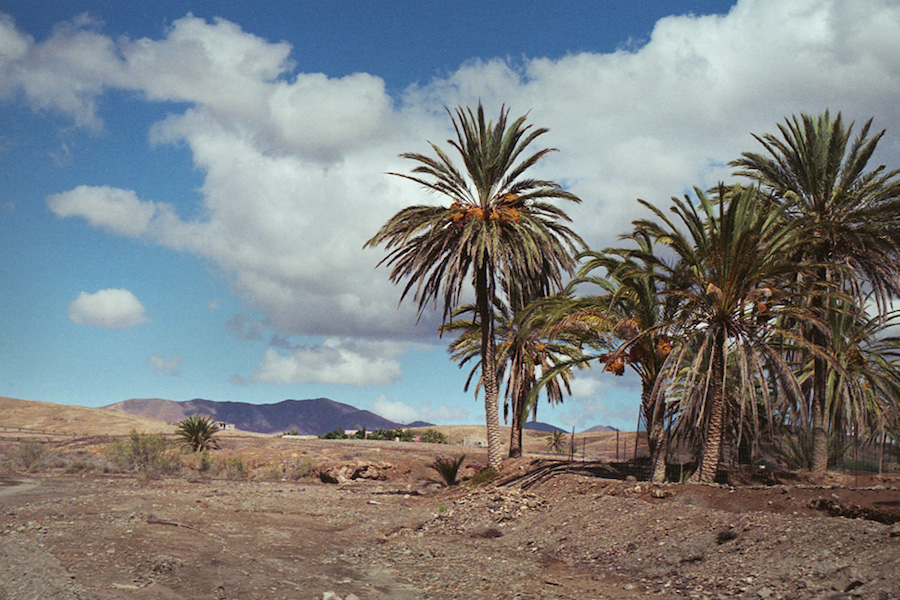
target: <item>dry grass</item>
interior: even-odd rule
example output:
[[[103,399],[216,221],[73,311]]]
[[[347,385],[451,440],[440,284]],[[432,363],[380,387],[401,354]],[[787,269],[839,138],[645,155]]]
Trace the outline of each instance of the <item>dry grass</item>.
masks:
[[[48,434],[74,436],[127,435],[133,430],[150,433],[173,433],[175,427],[162,421],[101,409],[57,404],[0,397],[0,435],[8,437]]]
[[[31,439],[42,441],[61,440],[67,437],[127,436],[132,432],[173,434],[176,427],[160,420],[141,417],[119,411],[57,404],[0,397],[0,439],[26,440]],[[586,454],[588,459],[624,460],[633,456],[635,444],[633,432],[621,432],[616,453],[616,432],[575,433],[576,458],[580,459]],[[485,425],[441,425],[414,429],[418,435],[431,428],[446,435],[450,444],[472,448],[486,442]],[[560,456],[549,451],[546,432],[526,430],[523,436],[524,449],[527,456]],[[270,435],[238,431],[217,433],[218,438],[274,437]],[[504,426],[502,433],[504,448],[508,448],[509,428]],[[567,433],[565,442],[567,456],[570,441]]]

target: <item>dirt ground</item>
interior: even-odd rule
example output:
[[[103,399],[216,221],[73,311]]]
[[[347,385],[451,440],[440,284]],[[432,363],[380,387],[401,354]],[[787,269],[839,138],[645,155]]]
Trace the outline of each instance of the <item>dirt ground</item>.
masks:
[[[484,461],[482,448],[394,442],[306,440],[235,436],[223,438],[221,456],[241,456],[249,468],[243,479],[222,479],[191,472],[157,478],[117,473],[24,472],[13,459],[21,442],[0,440],[0,599],[343,599],[557,598],[561,599],[704,598],[789,599],[900,598],[900,493],[896,480],[837,478],[826,487],[795,482],[765,487],[655,485],[612,478],[617,473],[605,463],[563,463],[551,458],[511,461],[498,479],[487,485],[444,488],[428,465],[437,455],[466,455],[462,473],[471,477]],[[59,452],[100,453],[104,442],[98,437],[51,442]],[[301,479],[263,480],[279,464],[304,464],[309,470]],[[324,484],[318,474],[337,476],[345,483]]]

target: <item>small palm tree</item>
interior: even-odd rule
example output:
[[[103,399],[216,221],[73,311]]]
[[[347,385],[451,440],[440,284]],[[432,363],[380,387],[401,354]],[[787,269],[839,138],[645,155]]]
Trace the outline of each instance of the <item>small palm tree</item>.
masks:
[[[530,154],[530,145],[548,130],[525,125],[525,115],[508,123],[509,110],[502,106],[497,122],[487,121],[480,103],[476,110],[460,107],[450,113],[456,136],[447,141],[465,165],[461,171],[441,147],[431,144],[436,157],[415,153],[400,155],[417,163],[411,174],[398,174],[449,200],[449,204],[411,206],[396,213],[364,246],[369,247],[384,244],[389,253],[380,263],[392,267],[390,278],[394,283],[407,280],[400,301],[413,289],[420,316],[428,306],[442,301],[444,322],[459,304],[460,296],[471,284],[481,331],[482,379],[484,389],[489,468],[500,470],[503,455],[499,419],[498,381],[496,371],[493,299],[499,292],[499,281],[515,281],[530,287],[536,297],[562,287],[562,276],[575,270],[573,254],[583,247],[583,241],[565,224],[569,217],[549,200],[581,201],[553,181],[527,178],[525,172],[554,149],[542,149]]]
[[[211,417],[202,417],[198,413],[181,421],[176,431],[176,435],[182,439],[195,452],[219,448],[218,442],[214,437],[219,430],[218,426]]]
[[[551,452],[560,453],[562,452],[565,446],[565,432],[560,430],[555,430],[548,433],[547,438],[547,442],[548,448]]]
[[[458,484],[458,472],[465,458],[465,454],[455,458],[439,457],[432,462],[429,467],[435,470],[440,475],[442,480],[447,487],[451,487]]]

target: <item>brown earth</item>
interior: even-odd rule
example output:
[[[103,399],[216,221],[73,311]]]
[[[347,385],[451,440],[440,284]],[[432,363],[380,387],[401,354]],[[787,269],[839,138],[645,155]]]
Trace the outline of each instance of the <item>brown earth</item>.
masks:
[[[35,435],[0,435],[0,600],[48,598],[70,599],[181,598],[212,599],[343,598],[373,599],[516,598],[751,598],[755,599],[900,598],[900,491],[897,479],[832,475],[831,486],[813,486],[795,479],[775,486],[655,486],[626,480],[607,462],[566,463],[550,456],[508,462],[499,478],[487,485],[444,488],[428,465],[437,455],[466,456],[462,472],[470,478],[484,462],[484,449],[460,446],[354,440],[338,441],[287,439],[238,434],[223,436],[215,461],[239,460],[246,467],[240,479],[224,479],[188,469],[175,476],[154,477],[138,473],[66,472],[67,458],[103,457],[109,436],[48,434],[40,428],[19,425]],[[44,471],[25,472],[22,458],[40,442],[40,450],[58,459]],[[317,477],[340,472],[350,479],[341,484],[325,484]],[[540,451],[541,437],[531,436],[527,447]],[[460,434],[466,440],[479,433],[477,429]],[[10,425],[4,408],[0,425]]]

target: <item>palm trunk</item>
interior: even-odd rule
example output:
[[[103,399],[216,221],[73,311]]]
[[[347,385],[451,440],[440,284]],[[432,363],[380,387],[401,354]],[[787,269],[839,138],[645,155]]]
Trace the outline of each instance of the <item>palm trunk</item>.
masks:
[[[821,477],[826,473],[828,462],[828,433],[826,423],[826,391],[827,365],[825,360],[816,356],[813,363],[814,370],[813,375],[811,413],[813,442],[811,472],[814,477]],[[820,348],[825,348],[824,336],[821,331],[813,329],[810,337],[813,343]],[[832,280],[830,269],[820,269],[820,279],[828,282]],[[820,303],[814,300],[814,308],[821,308]]]
[[[525,399],[526,395],[524,390],[519,390],[518,397],[514,399],[511,423],[509,458],[518,458],[522,456],[522,443],[523,427],[526,416],[525,413]]]
[[[493,319],[490,300],[491,292],[488,286],[486,266],[479,266],[476,272],[476,303],[481,323],[482,376],[485,396],[486,432],[488,447],[488,467],[499,471],[502,465],[503,453],[498,411],[499,407],[495,354],[495,344],[493,328]]]
[[[813,442],[811,472],[816,477],[823,476],[826,472],[828,464],[828,433],[826,423],[826,405],[825,407],[827,367],[825,360],[815,357],[814,362],[812,409],[812,420]]]
[[[650,410],[644,412],[648,430],[648,446],[650,453],[651,483],[663,483],[666,478],[666,458],[668,442],[665,425],[665,397],[659,397]],[[652,392],[652,386],[645,384],[641,394],[646,406],[650,402],[650,396]]]
[[[715,479],[721,454],[726,405],[724,380],[725,370],[725,347],[726,337],[724,332],[720,332],[714,343],[712,361],[712,378],[710,406],[710,414],[707,422],[706,433],[700,463],[697,469],[690,479],[690,483],[712,483]]]

